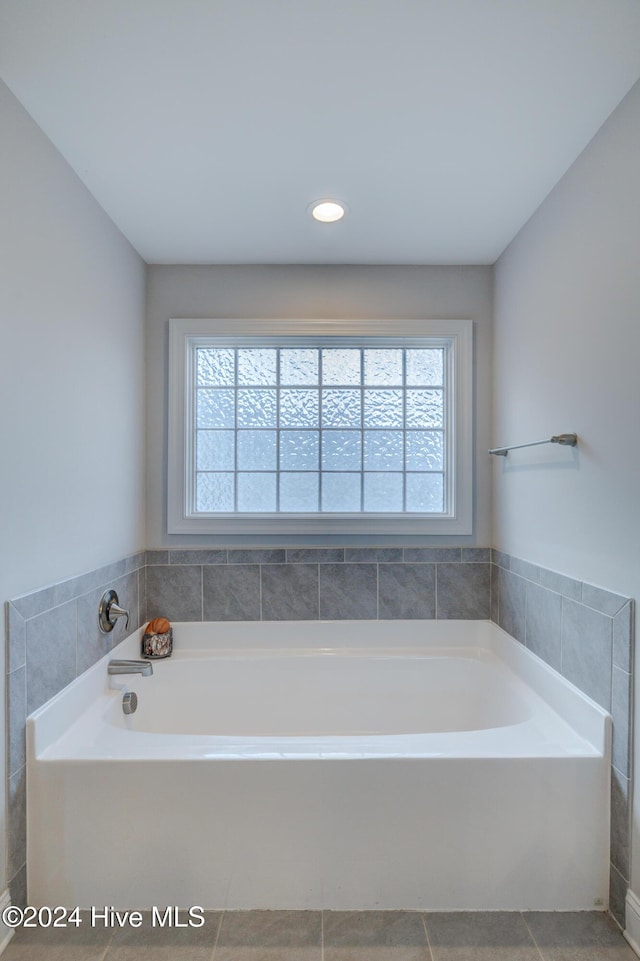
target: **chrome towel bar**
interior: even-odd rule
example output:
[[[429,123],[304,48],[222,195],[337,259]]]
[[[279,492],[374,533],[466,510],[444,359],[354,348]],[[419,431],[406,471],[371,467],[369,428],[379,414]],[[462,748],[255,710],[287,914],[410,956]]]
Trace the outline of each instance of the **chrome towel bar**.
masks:
[[[509,450],[517,449],[547,444],[551,443],[574,447],[577,446],[578,439],[576,433],[563,433],[565,434],[555,435],[548,439],[531,442],[523,444],[506,446],[489,449],[488,453],[500,456],[506,456]]]

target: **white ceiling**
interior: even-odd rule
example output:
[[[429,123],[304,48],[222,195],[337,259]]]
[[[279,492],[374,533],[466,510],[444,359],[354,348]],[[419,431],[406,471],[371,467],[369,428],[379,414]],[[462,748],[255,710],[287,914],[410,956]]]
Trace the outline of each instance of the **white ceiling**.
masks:
[[[14,0],[0,0],[0,75],[147,262],[164,263],[492,263],[557,182],[640,75],[640,0]],[[338,197],[350,206],[347,218],[335,225],[316,224],[305,211],[311,200]]]

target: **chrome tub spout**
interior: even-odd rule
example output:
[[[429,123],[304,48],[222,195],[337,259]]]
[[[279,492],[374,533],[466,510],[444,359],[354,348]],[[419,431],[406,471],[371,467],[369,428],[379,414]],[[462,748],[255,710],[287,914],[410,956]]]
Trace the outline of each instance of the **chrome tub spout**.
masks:
[[[130,659],[132,660],[122,659],[111,659],[108,664],[108,675],[139,674],[143,676],[149,676],[153,674],[153,666],[149,661]]]

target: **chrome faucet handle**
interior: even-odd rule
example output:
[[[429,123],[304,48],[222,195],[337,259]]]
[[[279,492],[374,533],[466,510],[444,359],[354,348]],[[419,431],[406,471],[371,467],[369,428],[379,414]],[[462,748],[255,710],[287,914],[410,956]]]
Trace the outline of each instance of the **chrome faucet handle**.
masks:
[[[98,619],[100,629],[102,633],[108,633],[112,631],[116,624],[118,618],[122,617],[126,617],[125,630],[129,629],[129,611],[124,609],[119,604],[118,594],[112,590],[108,590],[103,595],[100,602]]]
[[[127,631],[129,627],[129,611],[121,608],[115,600],[109,606],[108,615],[110,620],[115,624],[116,619],[122,617],[126,617],[125,628]]]

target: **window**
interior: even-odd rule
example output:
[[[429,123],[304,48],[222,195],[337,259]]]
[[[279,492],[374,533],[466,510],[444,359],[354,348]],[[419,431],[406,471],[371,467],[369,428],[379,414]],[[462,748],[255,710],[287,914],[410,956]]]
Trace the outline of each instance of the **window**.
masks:
[[[467,533],[471,531],[471,389],[472,325],[470,321],[334,321],[172,320],[170,326],[170,404],[168,486],[168,533],[311,533]]]

